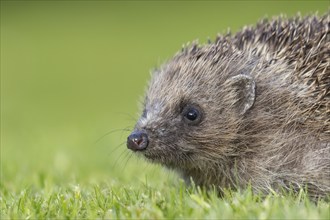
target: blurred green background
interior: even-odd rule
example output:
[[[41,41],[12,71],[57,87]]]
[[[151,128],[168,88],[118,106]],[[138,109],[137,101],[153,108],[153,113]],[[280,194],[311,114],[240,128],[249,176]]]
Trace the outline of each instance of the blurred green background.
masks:
[[[138,102],[143,95],[152,69],[171,57],[184,43],[198,39],[201,43],[206,42],[208,37],[214,40],[217,33],[226,32],[229,27],[235,31],[266,16],[270,17],[281,14],[294,15],[300,12],[304,15],[313,12],[324,14],[330,5],[328,1],[173,1],[141,2],[129,1],[122,2],[92,1],[75,2],[55,1],[39,1],[33,2],[1,1],[1,182],[8,187],[15,185],[46,184],[41,180],[48,179],[59,184],[88,181],[113,180],[128,184],[146,179],[159,182],[165,179],[173,179],[174,174],[170,174],[133,156],[125,147],[126,137],[138,117]],[[99,141],[95,142],[106,133],[117,129]]]

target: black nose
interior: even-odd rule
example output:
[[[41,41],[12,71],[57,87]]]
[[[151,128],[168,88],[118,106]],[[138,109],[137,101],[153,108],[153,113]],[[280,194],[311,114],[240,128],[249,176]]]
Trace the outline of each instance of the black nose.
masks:
[[[145,149],[148,145],[148,137],[146,133],[144,132],[139,131],[135,131],[130,134],[127,139],[127,147],[132,150],[135,151],[140,151]]]

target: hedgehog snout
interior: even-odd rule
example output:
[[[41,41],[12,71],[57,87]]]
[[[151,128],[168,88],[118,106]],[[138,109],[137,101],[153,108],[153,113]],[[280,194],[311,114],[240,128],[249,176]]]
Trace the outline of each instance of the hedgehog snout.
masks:
[[[128,148],[134,151],[141,151],[146,149],[149,143],[148,135],[143,131],[134,131],[128,136],[127,141],[127,148]]]

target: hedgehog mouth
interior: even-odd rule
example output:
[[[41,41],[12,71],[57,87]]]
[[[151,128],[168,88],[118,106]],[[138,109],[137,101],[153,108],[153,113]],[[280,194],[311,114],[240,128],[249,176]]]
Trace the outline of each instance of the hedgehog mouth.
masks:
[[[158,157],[154,155],[144,154],[142,155],[148,160],[152,162],[158,162],[160,158],[156,158]]]
[[[170,152],[159,151],[154,149],[148,149],[147,147],[147,149],[143,151],[137,152],[139,154],[143,157],[149,162],[154,164],[158,164],[166,167],[170,169],[175,169],[179,167],[183,167],[190,166],[188,161],[185,161],[182,157],[178,157],[178,155],[177,154],[173,154]]]
[[[151,150],[150,149],[146,149],[146,150],[140,152],[140,154],[142,154],[146,159],[151,161],[153,162],[162,161],[162,157],[159,153],[151,152]]]
[[[164,165],[169,167],[173,167],[175,163],[173,161],[171,156],[163,152],[159,152],[154,150],[147,149],[138,153],[141,155],[143,155],[144,158],[148,161],[152,163]]]

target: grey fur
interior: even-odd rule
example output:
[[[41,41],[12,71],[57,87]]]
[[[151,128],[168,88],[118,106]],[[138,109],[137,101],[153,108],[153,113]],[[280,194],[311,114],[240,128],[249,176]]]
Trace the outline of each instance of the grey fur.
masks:
[[[309,193],[313,198],[324,197],[330,193],[330,32],[329,12],[321,17],[314,16],[289,18],[281,17],[269,21],[263,20],[254,27],[246,27],[235,35],[218,36],[216,42],[201,46],[195,43],[185,48],[165,64],[155,71],[146,94],[143,115],[137,123],[135,130],[144,130],[149,136],[149,145],[146,150],[138,152],[150,160],[164,165],[179,172],[187,179],[191,177],[198,185],[209,186],[215,185],[220,188],[245,188],[250,182],[255,192],[269,192],[269,189],[290,188],[296,190],[307,185]],[[182,109],[188,105],[201,109],[202,119],[199,125],[189,125],[183,120]]]

